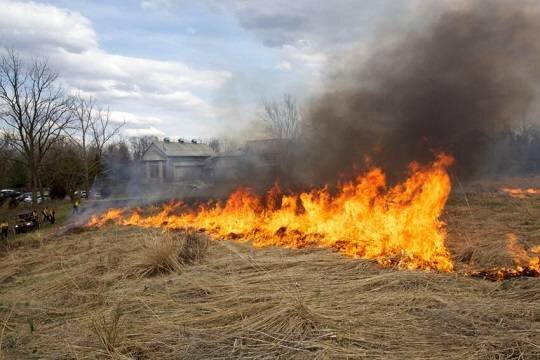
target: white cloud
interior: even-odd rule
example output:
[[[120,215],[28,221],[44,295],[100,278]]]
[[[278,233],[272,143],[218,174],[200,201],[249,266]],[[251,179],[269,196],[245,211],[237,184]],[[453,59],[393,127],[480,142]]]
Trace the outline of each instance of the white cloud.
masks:
[[[133,113],[143,109],[145,113],[178,112],[197,118],[213,117],[215,113],[212,106],[197,93],[222,88],[231,76],[227,71],[195,69],[182,62],[157,60],[109,53],[100,47],[92,23],[79,13],[40,3],[8,0],[0,0],[1,15],[0,20],[0,51],[8,47],[12,47],[24,56],[47,56],[52,67],[59,71],[62,80],[71,91],[94,96],[101,105],[109,105],[116,110],[116,114],[122,114],[119,110],[130,110],[132,115],[123,112],[127,122],[143,125],[148,119],[153,124],[158,124],[155,117],[151,118]],[[152,5],[164,7],[168,1],[161,1]],[[141,6],[151,6],[150,2],[145,5],[143,0]]]
[[[315,69],[321,69],[324,65],[326,61],[326,55],[322,52],[317,51],[310,46],[302,46],[284,45],[283,50],[284,56],[288,58],[292,62],[297,62],[301,63],[302,67],[306,66]]]
[[[148,128],[137,128],[127,129],[123,132],[128,136],[130,137],[143,136],[153,135],[156,136],[164,136],[165,134],[164,132],[154,127],[150,127]]]
[[[100,50],[90,50],[82,54],[58,54],[55,63],[63,63],[63,75],[72,87],[83,93],[95,96],[98,100],[109,101],[117,101],[126,100],[145,103],[150,106],[163,107],[172,110],[195,113],[206,116],[209,112],[210,105],[192,92],[197,89],[217,89],[223,86],[231,75],[227,72],[210,70],[195,70],[182,63],[151,60],[109,54]]]
[[[28,49],[36,45],[43,47],[63,48],[67,51],[76,53],[91,48],[97,47],[97,36],[89,20],[78,13],[67,10],[61,10],[51,5],[7,0],[0,0],[0,6],[2,10],[2,15],[0,21],[0,38],[4,46]]]
[[[111,120],[116,123],[124,123],[129,126],[134,125],[146,125],[159,124],[163,122],[160,118],[149,116],[143,116],[128,112],[116,111],[111,111],[110,116]]]
[[[141,1],[140,2],[140,6],[142,9],[149,10],[157,9],[162,8],[166,8],[171,6],[173,2],[172,0],[143,0]]]
[[[289,71],[292,70],[292,66],[290,62],[288,61],[281,61],[281,62],[277,64],[275,68],[279,70]]]

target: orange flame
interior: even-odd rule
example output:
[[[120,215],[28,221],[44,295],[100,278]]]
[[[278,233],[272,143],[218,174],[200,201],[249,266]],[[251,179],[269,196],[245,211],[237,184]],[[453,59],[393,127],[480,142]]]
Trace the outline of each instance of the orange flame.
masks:
[[[144,215],[142,211],[136,210],[128,213],[118,209],[112,209],[88,222],[88,226],[101,226],[112,220],[118,224],[173,229],[193,228],[203,230],[217,238],[238,239],[252,242],[254,246],[271,246],[276,245],[294,248],[312,246],[335,249],[349,256],[372,259],[383,265],[411,269],[431,269],[446,272],[453,271],[453,264],[445,244],[446,233],[444,221],[439,220],[451,189],[451,182],[446,169],[453,161],[452,157],[441,153],[429,167],[411,163],[409,167],[410,176],[406,181],[392,187],[387,187],[385,173],[377,167],[353,181],[341,184],[334,195],[327,187],[297,194],[284,195],[276,185],[263,197],[256,196],[249,189],[239,188],[223,203],[201,205],[196,209],[189,209],[181,203],[166,203],[159,213]]]
[[[532,276],[536,277],[540,276],[540,256],[530,256],[527,250],[519,243],[518,238],[515,234],[509,233],[507,236],[507,242],[506,249],[510,256],[512,256],[514,263],[514,267],[509,267],[493,268],[486,270],[471,272],[469,275],[482,277],[487,279],[498,280],[502,280],[515,277],[524,276]],[[530,249],[531,254],[540,254],[540,246],[535,246]]]
[[[519,243],[516,235],[512,233],[507,235],[507,250],[512,256],[517,270],[527,268],[539,274],[540,274],[540,256],[529,256],[527,250]],[[531,252],[535,254],[538,253],[539,246],[531,248]]]
[[[532,188],[510,188],[506,187],[508,188],[502,188],[501,191],[512,197],[519,198],[524,198],[534,196],[539,196],[540,194],[540,189]]]
[[[105,213],[98,217],[93,215],[87,223],[87,226],[93,226],[98,227],[102,226],[107,222],[116,220],[122,217],[123,215],[123,210],[119,209],[110,209],[105,212]]]

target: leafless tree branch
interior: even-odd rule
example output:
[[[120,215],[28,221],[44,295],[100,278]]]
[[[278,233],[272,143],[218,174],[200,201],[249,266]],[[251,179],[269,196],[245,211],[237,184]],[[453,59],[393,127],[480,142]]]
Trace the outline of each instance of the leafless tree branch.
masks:
[[[14,50],[10,50],[0,58],[0,122],[4,125],[5,139],[20,155],[30,175],[32,190],[35,198],[39,172],[44,158],[52,146],[64,138],[72,122],[72,99],[66,96],[61,86],[57,85],[58,76],[43,59],[35,59],[28,66]]]
[[[268,131],[274,138],[283,139],[294,139],[299,136],[302,119],[302,110],[295,99],[289,94],[284,94],[282,101],[273,101],[267,100],[263,101],[263,110],[259,115],[261,120],[266,126]]]

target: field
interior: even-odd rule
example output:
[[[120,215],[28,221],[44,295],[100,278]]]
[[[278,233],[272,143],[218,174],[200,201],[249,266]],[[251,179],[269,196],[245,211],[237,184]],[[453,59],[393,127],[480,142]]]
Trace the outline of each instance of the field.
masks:
[[[129,227],[108,226],[100,229],[48,228],[13,239],[0,252],[0,355],[8,359],[87,359],[102,358],[125,359],[291,358],[310,359],[342,358],[419,359],[534,359],[540,358],[540,278],[523,277],[501,281],[491,281],[463,275],[466,271],[513,265],[512,257],[505,250],[507,234],[515,233],[524,249],[540,245],[540,197],[513,199],[493,192],[466,196],[453,194],[443,216],[448,225],[448,244],[456,265],[456,272],[448,274],[384,269],[369,261],[349,258],[329,250],[313,249],[255,248],[248,244],[229,241],[208,241],[204,234],[164,234],[159,231]]]

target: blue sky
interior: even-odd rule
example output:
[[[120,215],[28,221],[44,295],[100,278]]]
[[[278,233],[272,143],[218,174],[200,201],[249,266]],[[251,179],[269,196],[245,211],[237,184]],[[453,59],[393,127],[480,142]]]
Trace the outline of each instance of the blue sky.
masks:
[[[13,47],[25,56],[45,56],[60,74],[66,86],[72,91],[95,97],[102,106],[110,106],[117,121],[125,120],[124,136],[154,134],[160,136],[198,137],[233,136],[244,132],[256,118],[262,99],[273,99],[289,92],[303,102],[324,89],[324,80],[352,52],[365,53],[374,32],[397,19],[403,22],[430,1],[381,0],[375,1],[343,0],[325,1],[321,0],[273,1],[251,0],[138,0],[106,1],[64,0],[36,1],[0,0],[4,15],[0,19],[0,48]]]

